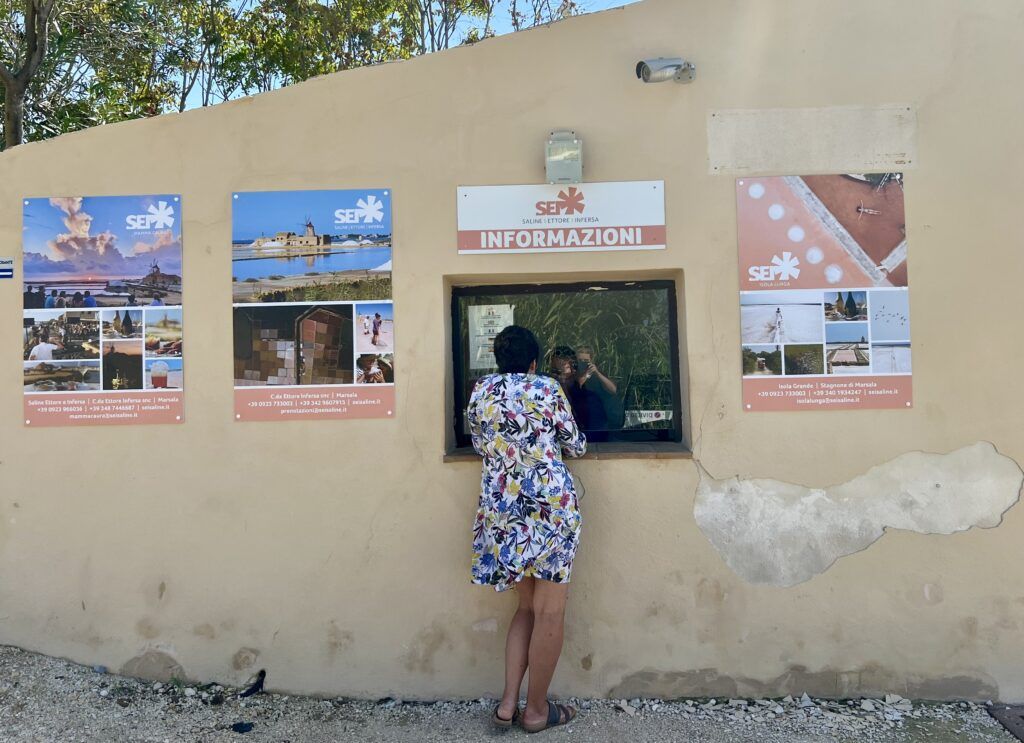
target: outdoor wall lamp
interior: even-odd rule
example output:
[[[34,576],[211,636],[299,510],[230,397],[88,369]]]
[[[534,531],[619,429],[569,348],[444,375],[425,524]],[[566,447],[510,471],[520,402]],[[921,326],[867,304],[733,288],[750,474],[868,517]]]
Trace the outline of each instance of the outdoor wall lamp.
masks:
[[[580,183],[582,179],[583,162],[582,157],[582,139],[572,130],[557,130],[551,132],[546,144],[545,153],[547,182],[552,184],[573,183]]]
[[[680,58],[658,58],[654,59],[642,60],[636,64],[636,77],[646,83],[658,83],[673,80],[682,83],[692,82],[695,77],[695,65]]]

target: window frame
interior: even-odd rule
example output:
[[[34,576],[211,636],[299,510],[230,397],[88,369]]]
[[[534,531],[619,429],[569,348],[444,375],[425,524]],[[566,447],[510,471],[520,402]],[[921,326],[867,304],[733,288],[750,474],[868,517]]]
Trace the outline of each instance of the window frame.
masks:
[[[673,279],[652,279],[634,280],[624,277],[613,280],[600,280],[567,282],[563,281],[498,284],[460,284],[451,286],[450,309],[451,331],[451,354],[453,381],[451,404],[454,441],[457,452],[472,448],[470,435],[464,432],[464,420],[468,399],[459,399],[465,394],[466,378],[463,355],[460,304],[461,298],[494,295],[518,295],[566,293],[584,293],[598,287],[608,290],[627,291],[662,290],[667,294],[669,326],[669,358],[672,375],[672,427],[663,429],[647,429],[639,431],[622,430],[608,433],[613,437],[594,446],[605,448],[643,444],[656,450],[677,451],[685,442],[682,399],[683,374],[679,341],[679,320],[677,296],[677,281]]]

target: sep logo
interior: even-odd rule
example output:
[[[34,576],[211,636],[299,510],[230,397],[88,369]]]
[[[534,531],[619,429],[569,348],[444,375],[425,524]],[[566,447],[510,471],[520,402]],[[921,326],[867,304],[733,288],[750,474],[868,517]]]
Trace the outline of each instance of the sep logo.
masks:
[[[575,187],[571,187],[566,190],[560,191],[556,200],[550,201],[540,201],[535,204],[536,214],[540,216],[569,215],[575,213],[583,213],[585,209],[584,196],[583,192]]]
[[[174,226],[174,207],[164,201],[159,201],[157,205],[150,205],[146,214],[126,215],[126,229],[135,230],[168,229]]]
[[[764,282],[788,280],[798,278],[800,274],[800,260],[790,252],[786,251],[780,256],[773,256],[770,265],[754,266],[749,267],[748,272],[749,280],[757,282]]]
[[[382,222],[384,214],[384,203],[371,194],[364,199],[359,199],[355,208],[343,209],[337,209],[334,214],[336,224],[340,225],[364,223],[365,224]]]

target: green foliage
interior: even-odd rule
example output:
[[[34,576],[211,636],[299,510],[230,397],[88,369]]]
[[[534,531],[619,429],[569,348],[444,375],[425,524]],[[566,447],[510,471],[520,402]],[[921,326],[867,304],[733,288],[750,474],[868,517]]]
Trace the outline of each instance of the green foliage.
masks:
[[[375,277],[351,281],[319,282],[306,286],[277,291],[264,292],[254,297],[253,302],[306,302],[391,299],[392,295],[392,281],[390,277]]]
[[[574,348],[585,345],[593,349],[595,362],[604,374],[616,382],[626,409],[672,409],[672,379],[668,308],[661,290],[638,290],[634,291],[594,291],[560,294],[524,294],[463,297],[460,303],[462,346],[468,353],[468,306],[482,304],[514,304],[514,323],[533,330],[541,347],[540,372],[550,373],[549,352],[557,345],[568,345]],[[467,393],[475,379],[467,379]]]
[[[801,375],[824,374],[824,360],[821,345],[786,345],[785,350],[785,367],[787,375]]]
[[[90,126],[182,110],[191,105],[209,105],[241,96],[265,91],[335,71],[414,56],[489,37],[497,0],[58,0],[51,19],[48,52],[23,94],[25,141],[43,139]],[[0,0],[0,62],[14,69],[24,55],[24,0]],[[551,0],[512,1],[507,9],[516,29],[545,22],[578,12],[571,0],[553,4]]]
[[[758,359],[763,360],[765,368],[774,374],[782,374],[782,353],[778,350],[770,352],[765,351],[757,352],[747,348],[743,348],[742,355],[743,374],[753,374],[758,372]]]

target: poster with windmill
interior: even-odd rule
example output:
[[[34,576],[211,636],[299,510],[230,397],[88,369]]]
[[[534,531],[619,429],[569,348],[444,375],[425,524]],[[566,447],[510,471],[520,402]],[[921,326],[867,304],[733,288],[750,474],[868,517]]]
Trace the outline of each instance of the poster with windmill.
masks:
[[[23,295],[22,350],[25,425],[32,427],[105,424],[178,423],[183,421],[182,251],[181,197],[173,194],[128,196],[27,198],[23,202]]]
[[[388,189],[243,192],[233,194],[231,258],[234,348],[235,416],[237,421],[336,418],[392,417],[394,410],[394,315],[391,308],[392,278],[391,201]]]

